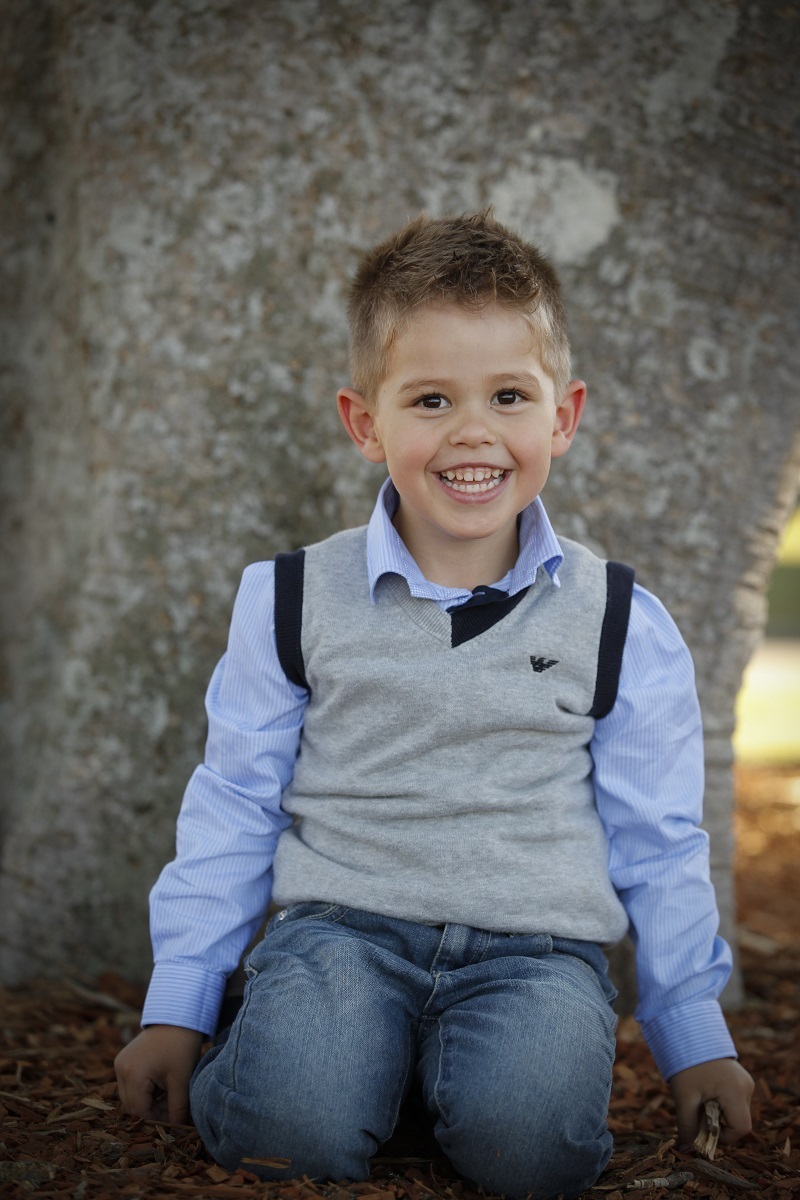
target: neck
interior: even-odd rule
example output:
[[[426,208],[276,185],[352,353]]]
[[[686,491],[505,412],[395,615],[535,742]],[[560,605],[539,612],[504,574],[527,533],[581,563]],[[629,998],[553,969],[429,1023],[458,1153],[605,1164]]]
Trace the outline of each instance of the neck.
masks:
[[[425,577],[431,582],[445,587],[473,589],[480,585],[490,585],[503,578],[516,562],[519,552],[519,544],[516,526],[501,540],[493,538],[458,541],[450,539],[444,544],[434,547],[420,543],[398,518],[399,512],[393,522],[405,545]]]

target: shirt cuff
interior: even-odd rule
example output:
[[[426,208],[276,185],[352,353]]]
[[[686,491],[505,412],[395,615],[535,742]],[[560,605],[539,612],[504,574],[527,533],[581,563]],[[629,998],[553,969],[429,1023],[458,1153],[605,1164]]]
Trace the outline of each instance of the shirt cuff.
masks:
[[[719,1003],[715,1000],[702,999],[686,1003],[669,1009],[642,1023],[643,1033],[663,1078],[667,1080],[679,1071],[701,1063],[721,1058],[734,1058],[738,1056]]]
[[[142,1015],[142,1026],[161,1024],[180,1026],[212,1036],[216,1031],[219,1014],[227,982],[226,976],[190,962],[172,961],[156,963],[151,979]]]

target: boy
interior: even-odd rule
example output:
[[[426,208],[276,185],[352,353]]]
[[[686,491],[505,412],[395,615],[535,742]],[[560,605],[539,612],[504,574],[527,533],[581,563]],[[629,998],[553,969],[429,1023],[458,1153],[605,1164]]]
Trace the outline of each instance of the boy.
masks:
[[[570,378],[569,349],[557,279],[542,255],[483,213],[451,220],[419,217],[364,258],[349,303],[352,385],[337,393],[341,419],[360,452],[389,472],[367,529],[345,531],[297,556],[247,568],[234,610],[228,649],[208,688],[208,750],[183,799],[176,860],[166,868],[151,897],[156,964],[139,1035],[116,1060],[122,1101],[133,1114],[187,1120],[189,1084],[204,1035],[214,1033],[225,983],[272,897],[284,905],[247,961],[246,997],[230,1031],[204,1056],[191,1081],[191,1114],[209,1150],[228,1169],[255,1159],[262,1177],[367,1178],[370,1158],[390,1134],[415,1074],[443,1149],[458,1170],[491,1193],[576,1196],[596,1180],[612,1152],[607,1123],[615,1023],[601,946],[618,941],[630,925],[638,945],[639,1019],[675,1100],[680,1138],[692,1139],[704,1100],[719,1099],[730,1139],[748,1130],[751,1079],[740,1065],[716,1000],[730,971],[730,951],[720,939],[700,817],[702,781],[701,729],[689,654],[664,610],[627,571],[554,534],[539,498],[553,459],[566,454],[582,415],[586,385]]]

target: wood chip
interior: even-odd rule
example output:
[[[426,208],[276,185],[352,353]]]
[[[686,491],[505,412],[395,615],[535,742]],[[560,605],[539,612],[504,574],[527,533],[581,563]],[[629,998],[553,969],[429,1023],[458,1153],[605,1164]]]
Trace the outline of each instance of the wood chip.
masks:
[[[694,1140],[694,1147],[698,1152],[711,1161],[714,1159],[720,1133],[720,1126],[721,1112],[719,1103],[715,1100],[705,1101],[701,1125],[697,1135]]]
[[[694,1159],[691,1164],[697,1172],[717,1182],[726,1184],[737,1189],[746,1190],[758,1190],[760,1186],[757,1182],[743,1178],[721,1168],[717,1165],[702,1159]]]
[[[61,1122],[75,1121],[79,1121],[97,1117],[99,1111],[94,1107],[84,1107],[70,1112],[57,1111],[50,1114],[46,1119],[46,1123],[50,1123],[57,1120]]]
[[[640,1189],[649,1189],[662,1188],[673,1190],[692,1180],[695,1176],[689,1171],[674,1172],[667,1176],[638,1179],[631,1180],[626,1186],[627,1190]]]
[[[205,1174],[212,1182],[218,1183],[230,1180],[230,1173],[219,1165],[214,1164],[206,1169]]]

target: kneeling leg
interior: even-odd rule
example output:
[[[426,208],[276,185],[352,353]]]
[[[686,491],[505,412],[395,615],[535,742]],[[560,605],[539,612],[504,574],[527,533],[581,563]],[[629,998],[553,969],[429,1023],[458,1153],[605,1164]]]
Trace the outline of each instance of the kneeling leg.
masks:
[[[250,974],[243,1005],[224,1043],[214,1047],[197,1067],[191,1089],[192,1115],[207,1149],[229,1171],[241,1165],[266,1179],[308,1177],[361,1180],[368,1178],[370,1158],[391,1133],[412,1071],[411,1021],[398,992],[377,968],[375,948],[331,924],[306,918],[269,932],[250,958]]]
[[[574,1197],[593,1184],[609,1160],[613,1143],[607,1125],[614,1050],[615,1016],[591,966],[567,955],[552,954],[528,960],[508,978],[482,981],[471,994],[441,1013],[423,1042],[420,1066],[426,1103],[437,1119],[436,1137],[458,1172],[489,1191],[512,1197]]]

